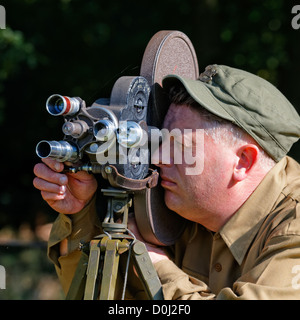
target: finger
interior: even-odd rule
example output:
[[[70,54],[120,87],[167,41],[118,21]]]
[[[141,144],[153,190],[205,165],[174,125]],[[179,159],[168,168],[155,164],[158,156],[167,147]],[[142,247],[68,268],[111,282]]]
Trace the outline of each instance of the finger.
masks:
[[[33,183],[34,187],[42,191],[46,191],[48,192],[60,194],[64,194],[66,191],[66,186],[64,185],[60,185],[52,183],[50,183],[40,178],[36,178],[38,177],[34,178]]]
[[[66,175],[64,174],[57,173],[44,164],[43,163],[39,163],[35,165],[34,169],[34,173],[37,177],[47,181],[53,183],[61,185],[66,185],[68,181],[68,179]]]
[[[55,201],[64,200],[66,195],[67,194],[61,194],[53,193],[45,191],[41,191],[41,195],[44,200],[48,202],[49,201]]]
[[[81,162],[76,162],[76,164],[73,163],[69,161],[67,161],[63,163],[65,164],[65,165],[69,167],[77,167],[81,165]]]
[[[94,180],[94,175],[84,171],[79,171],[75,173],[67,173],[67,176],[77,180],[80,182],[88,182],[92,180]]]
[[[42,160],[48,167],[57,172],[59,172],[63,171],[64,167],[64,164],[63,163],[58,161],[54,159],[48,158],[43,158]]]
[[[76,163],[76,166],[74,163],[68,162],[63,163],[59,162],[56,160],[48,158],[44,159],[41,160],[50,168],[54,171],[59,172],[61,172],[69,167],[78,167],[80,163]],[[65,171],[67,172],[64,172],[68,175],[72,176],[75,179],[86,181],[93,179],[93,175],[90,174],[90,173],[83,171],[78,171],[77,173],[73,173]]]

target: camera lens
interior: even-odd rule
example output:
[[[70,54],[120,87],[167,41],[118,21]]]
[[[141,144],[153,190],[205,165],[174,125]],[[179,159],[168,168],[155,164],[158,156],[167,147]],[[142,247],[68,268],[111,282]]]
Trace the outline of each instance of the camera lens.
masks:
[[[115,128],[114,124],[110,121],[105,119],[101,119],[103,120],[100,120],[94,124],[94,135],[98,141],[108,141],[112,139],[115,135]]]
[[[62,99],[58,99],[53,106],[53,111],[57,114],[61,114],[59,113],[63,112],[64,108],[64,103]]]
[[[143,138],[144,134],[143,130],[140,125],[136,122],[132,121],[121,121],[119,122],[118,139],[118,143],[127,148],[130,148],[139,146],[142,141],[145,142]]]
[[[74,161],[78,159],[78,155],[77,148],[73,145],[69,143],[66,141],[49,141],[43,140],[38,143],[36,147],[36,151],[37,155],[41,158],[53,158],[57,160],[62,162],[67,161]]]
[[[46,108],[49,113],[54,116],[65,115],[73,115],[77,113],[79,111],[80,107],[80,101],[76,98],[72,98],[55,94],[49,97],[46,103]]]
[[[84,136],[87,132],[89,128],[87,123],[84,121],[80,120],[76,120],[74,121],[68,121],[63,124],[62,129],[63,133],[66,135],[71,136],[74,138],[80,138]]]
[[[51,146],[49,142],[47,141],[42,141],[37,145],[36,150],[37,155],[41,158],[48,158],[51,153]]]

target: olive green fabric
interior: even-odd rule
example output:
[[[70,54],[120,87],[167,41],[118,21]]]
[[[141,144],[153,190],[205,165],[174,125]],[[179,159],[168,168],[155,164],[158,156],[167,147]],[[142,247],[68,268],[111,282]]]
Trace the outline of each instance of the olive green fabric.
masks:
[[[229,300],[300,300],[299,268],[300,264],[300,165],[290,157],[284,157],[265,177],[261,183],[244,204],[218,232],[212,233],[199,224],[191,222],[187,225],[184,233],[173,248],[173,261],[163,260],[154,265],[161,281],[165,299],[170,300],[201,300],[206,299]]]
[[[238,299],[300,299],[300,280],[299,276],[300,252],[300,165],[291,158],[285,157],[268,173],[254,192],[244,204],[218,232],[213,233],[196,223],[188,222],[185,231],[176,244],[167,250],[172,260],[162,260],[154,265],[161,281],[165,300],[204,299],[221,299],[225,300]],[[77,234],[81,232],[81,238],[88,240],[102,231],[97,228],[98,222],[96,208],[93,200],[87,207],[72,217],[60,214],[53,225],[49,241],[49,257],[54,263],[65,292],[67,292],[76,269],[81,253],[78,249],[80,238]],[[128,276],[129,284],[126,299],[146,299],[143,290],[135,276],[132,268],[128,268],[133,272]],[[68,253],[65,257],[59,255],[59,242],[66,238],[71,242]]]
[[[277,162],[287,154],[291,147],[300,138],[300,118],[296,110],[280,91],[270,83],[259,77],[245,71],[226,66],[216,65],[211,65],[201,74],[198,80],[187,79],[176,75],[169,75],[164,78],[162,84],[166,90],[180,81],[196,102],[212,113],[222,118],[230,121],[243,129]]]

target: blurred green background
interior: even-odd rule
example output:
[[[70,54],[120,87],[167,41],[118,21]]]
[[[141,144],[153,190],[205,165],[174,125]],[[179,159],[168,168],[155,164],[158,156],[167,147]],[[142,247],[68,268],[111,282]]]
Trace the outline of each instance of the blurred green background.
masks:
[[[53,268],[46,258],[46,242],[51,224],[57,215],[42,200],[39,193],[32,185],[34,164],[39,161],[35,154],[35,145],[42,139],[61,139],[61,121],[47,114],[44,101],[53,93],[82,97],[89,104],[100,97],[109,97],[113,82],[122,75],[138,75],[143,53],[150,38],[159,30],[181,30],[192,40],[198,57],[200,73],[207,64],[218,63],[241,68],[259,75],[276,85],[300,112],[300,87],[299,83],[300,65],[300,31],[292,28],[291,21],[294,16],[291,12],[294,2],[285,0],[246,0],[242,1],[224,0],[162,0],[142,1],[116,0],[112,1],[66,0],[1,0],[0,4],[6,8],[6,29],[0,31],[0,129],[1,159],[0,174],[1,178],[0,195],[0,264],[6,268],[6,290],[0,290],[0,299],[58,299],[62,297]],[[292,148],[290,155],[300,161],[299,143]]]

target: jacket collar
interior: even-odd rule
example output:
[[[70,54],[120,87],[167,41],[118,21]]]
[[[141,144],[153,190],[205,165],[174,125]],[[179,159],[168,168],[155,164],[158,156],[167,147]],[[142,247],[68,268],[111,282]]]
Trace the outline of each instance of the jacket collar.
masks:
[[[230,219],[221,229],[219,232],[237,262],[241,265],[241,264],[248,249],[264,220],[278,201],[278,199],[282,191],[285,187],[287,183],[286,172],[286,168],[288,164],[289,158],[285,157],[272,168],[252,194],[243,205]]]

